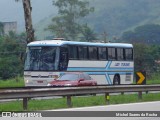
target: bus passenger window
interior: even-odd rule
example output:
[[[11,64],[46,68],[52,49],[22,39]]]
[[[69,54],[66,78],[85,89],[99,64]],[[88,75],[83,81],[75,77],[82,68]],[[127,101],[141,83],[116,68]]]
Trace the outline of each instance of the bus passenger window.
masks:
[[[59,69],[60,71],[64,71],[67,70],[68,64],[68,49],[64,47],[62,47],[60,52],[60,56]]]
[[[117,48],[117,60],[124,60],[124,52],[123,48]]]
[[[88,48],[85,46],[79,46],[78,49],[78,54],[79,52],[78,56],[79,54],[79,59],[82,60],[87,60],[88,58]]]
[[[106,60],[107,59],[107,55],[106,48],[104,47],[99,47],[98,50],[99,56],[99,60]]]
[[[97,51],[97,47],[89,47],[89,59],[92,60],[97,60],[98,58]]]
[[[108,59],[111,60],[116,60],[116,53],[115,48],[108,48]]]
[[[125,49],[125,56],[126,60],[133,60],[133,50],[131,49]]]
[[[79,59],[78,58],[77,53],[77,46],[71,46],[73,45],[69,46],[69,58],[75,60]]]

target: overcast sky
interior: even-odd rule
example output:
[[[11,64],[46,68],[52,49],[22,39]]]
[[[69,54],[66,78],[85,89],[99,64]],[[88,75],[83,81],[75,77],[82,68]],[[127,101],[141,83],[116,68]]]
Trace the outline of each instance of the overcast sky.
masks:
[[[18,2],[15,2],[15,0],[0,0],[0,21],[3,22],[7,22],[16,21],[18,22],[18,26],[19,26],[21,30],[23,25],[23,29],[24,27],[24,13],[23,8],[22,1]],[[32,14],[33,24],[35,24],[46,17],[47,17],[52,14],[56,12],[56,11],[53,5],[52,4],[52,0],[31,0],[32,10]]]

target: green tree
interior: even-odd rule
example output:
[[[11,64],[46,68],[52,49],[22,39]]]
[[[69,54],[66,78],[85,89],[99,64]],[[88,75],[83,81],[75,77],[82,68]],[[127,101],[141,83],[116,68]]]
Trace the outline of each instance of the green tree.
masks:
[[[48,30],[55,34],[57,36],[55,37],[61,38],[59,37],[67,38],[67,33],[64,31],[67,31],[65,27],[65,20],[64,22],[63,17],[59,16],[57,16],[53,18],[52,21],[56,24],[52,24],[49,26],[48,27],[46,30]]]
[[[134,44],[134,57],[135,67],[135,71],[146,71],[148,76],[150,77],[152,73],[154,73],[160,71],[160,67],[159,69],[160,66],[158,62],[160,59],[160,46],[158,45],[154,45],[138,44]]]
[[[25,37],[22,37],[22,33],[21,35],[17,35],[13,32],[10,32],[9,35],[4,36],[2,40],[1,38],[0,44],[1,42],[0,47],[0,78],[2,79],[6,79],[17,76],[18,75],[22,75],[23,71],[23,63],[21,59],[22,57],[22,53],[26,52],[25,51],[26,45],[27,44],[22,41],[25,41],[21,39]]]
[[[59,16],[57,16],[52,19],[52,24],[47,28],[52,32],[54,32],[57,37],[64,37],[71,40],[75,40],[76,37],[81,33],[81,29],[82,25],[80,25],[80,19],[83,18],[89,14],[89,13],[94,11],[94,9],[93,7],[89,7],[89,2],[85,1],[77,0],[57,0],[53,1],[53,6],[54,4],[57,8],[58,6],[58,12]]]
[[[91,42],[92,40],[96,40],[97,38],[96,39],[95,34],[93,30],[86,24],[84,24],[81,29],[81,32],[85,41]]]
[[[0,36],[3,36],[4,34],[4,26],[2,22],[0,22]]]

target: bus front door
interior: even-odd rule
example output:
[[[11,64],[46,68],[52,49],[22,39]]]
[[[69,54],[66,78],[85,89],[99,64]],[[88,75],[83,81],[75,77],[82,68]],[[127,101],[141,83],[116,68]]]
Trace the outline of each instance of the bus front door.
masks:
[[[67,70],[68,62],[68,49],[64,47],[62,47],[60,53],[60,58],[59,67],[60,71],[66,71]]]

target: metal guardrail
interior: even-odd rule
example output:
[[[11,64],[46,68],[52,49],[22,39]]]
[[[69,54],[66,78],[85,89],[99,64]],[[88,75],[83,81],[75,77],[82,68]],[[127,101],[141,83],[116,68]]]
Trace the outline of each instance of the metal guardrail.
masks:
[[[107,96],[109,96],[109,93],[113,93],[136,92],[140,93],[138,95],[139,100],[140,99],[142,99],[142,92],[151,91],[160,91],[160,85],[119,85],[117,86],[95,86],[77,87],[73,87],[55,88],[48,87],[44,88],[16,88],[4,89],[0,89],[0,99],[12,99],[23,98],[23,107],[26,111],[27,107],[27,104],[28,98],[41,97],[58,96],[67,96],[67,103],[68,107],[71,107],[72,105],[71,100],[71,96],[81,95],[92,94],[100,94],[104,93],[105,95],[106,102],[108,102]]]

